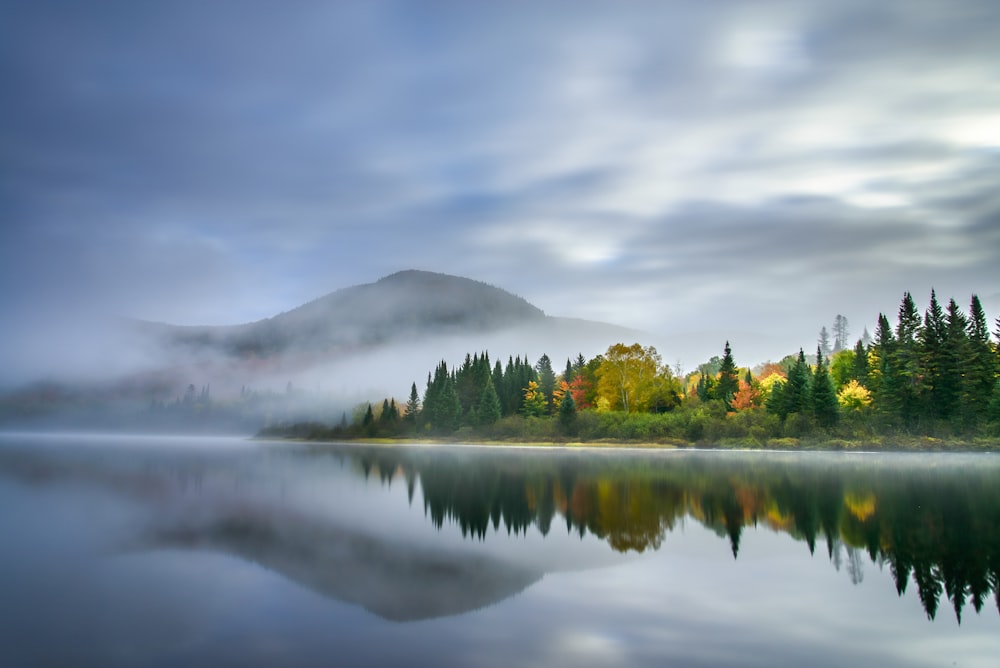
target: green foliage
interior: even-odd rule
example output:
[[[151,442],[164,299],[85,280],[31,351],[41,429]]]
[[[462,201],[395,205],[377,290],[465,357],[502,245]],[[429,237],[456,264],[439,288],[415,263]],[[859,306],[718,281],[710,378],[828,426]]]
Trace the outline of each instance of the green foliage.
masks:
[[[555,388],[556,378],[550,359],[547,354],[543,354],[536,363],[535,368],[537,375],[538,386],[544,398],[546,406],[546,413],[551,414],[553,406],[553,393]]]
[[[576,424],[577,412],[575,402],[571,393],[567,392],[560,404],[558,416],[560,427],[563,433],[569,436],[575,435],[576,430]]]
[[[910,293],[904,294],[895,330],[880,313],[874,342],[866,347],[864,338],[829,358],[819,345],[814,369],[802,350],[780,362],[787,379],[770,363],[756,381],[748,370],[744,389],[728,341],[721,358],[715,357],[688,376],[687,393],[651,346],[617,344],[592,359],[567,360],[561,389],[546,354],[533,366],[523,357],[509,357],[505,367],[490,362],[487,352],[465,356],[463,364],[451,372],[443,360],[429,376],[422,403],[413,382],[404,418],[391,397],[374,406],[362,403],[355,411],[353,424],[332,428],[339,435],[453,434],[462,426],[461,437],[560,438],[642,440],[665,442],[766,444],[777,438],[806,439],[822,433],[828,438],[874,440],[900,431],[945,439],[952,435],[1000,434],[1000,390],[996,384],[1000,365],[997,347],[991,340],[981,302],[973,295],[967,317],[951,299],[943,310],[934,291],[923,318],[917,315]],[[191,386],[185,400],[192,405],[206,403]],[[542,384],[552,382],[552,390],[545,392]]]
[[[837,397],[827,369],[822,349],[818,347],[817,352],[817,363],[812,377],[811,390],[813,412],[818,425],[827,429],[833,427],[838,418],[838,406]]]
[[[739,380],[730,345],[728,341],[725,342],[724,353],[721,363],[717,382],[715,388],[715,397],[722,401],[729,410],[733,397],[739,389]]]
[[[480,399],[476,413],[478,426],[490,426],[499,420],[502,414],[500,402],[491,376],[487,376],[484,381],[484,385],[480,394]]]

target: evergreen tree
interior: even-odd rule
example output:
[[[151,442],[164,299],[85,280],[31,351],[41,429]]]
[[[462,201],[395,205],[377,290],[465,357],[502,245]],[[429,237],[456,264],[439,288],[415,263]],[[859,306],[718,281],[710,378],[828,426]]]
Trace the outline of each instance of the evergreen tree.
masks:
[[[566,366],[564,371],[562,380],[567,383],[571,383],[575,374],[574,374],[572,362],[568,357],[567,359]]]
[[[838,415],[838,406],[837,397],[820,347],[817,347],[817,363],[812,377],[811,396],[813,410],[818,424],[823,427],[830,428],[836,423]]]
[[[546,407],[546,412],[551,414],[553,406],[553,392],[555,388],[556,377],[552,367],[550,358],[544,353],[536,364],[535,368],[538,373],[537,381],[541,392],[544,396]]]
[[[868,352],[863,344],[862,340],[859,339],[854,348],[854,362],[852,376],[858,383],[867,388],[869,383],[869,373]]]
[[[731,409],[731,402],[733,397],[739,389],[739,380],[730,345],[727,340],[724,349],[724,354],[721,362],[718,380],[715,389],[715,396],[720,399],[725,403],[727,410]]]
[[[455,386],[454,381],[449,379],[450,382],[444,383],[441,397],[440,408],[438,414],[437,432],[446,434],[454,432],[460,425],[462,414],[462,409]]]
[[[785,416],[793,413],[806,414],[810,411],[811,405],[810,380],[811,374],[802,349],[801,348],[797,358],[789,373],[787,381],[783,390],[783,412]]]
[[[376,428],[375,418],[370,402],[368,405],[362,421],[362,426],[365,432],[369,436],[374,436]]]
[[[787,416],[786,403],[784,395],[786,382],[774,382],[766,400],[766,410],[770,413],[777,415],[783,422]]]
[[[405,420],[412,426],[416,424],[420,410],[420,401],[415,382],[411,384],[411,391],[406,406],[406,411]]]
[[[924,318],[924,325],[919,334],[921,373],[921,381],[920,386],[924,409],[929,414],[935,414],[942,417],[945,407],[942,401],[942,368],[946,333],[944,314],[936,298],[935,292],[932,288],[930,303]]]
[[[873,393],[876,406],[883,412],[889,414],[894,412],[893,402],[895,395],[895,387],[897,379],[894,370],[895,348],[895,340],[887,318],[884,314],[880,314],[878,320],[878,326],[875,339],[871,349],[872,364],[870,370],[870,384],[869,388]]]
[[[967,321],[954,299],[951,299],[948,304],[943,341],[936,396],[936,407],[935,414],[944,419],[950,420],[959,417],[959,404],[963,391],[963,374],[969,347],[966,331]]]
[[[576,405],[571,392],[567,392],[559,406],[559,410],[558,417],[561,430],[566,435],[574,435],[576,431],[576,426],[577,414]]]
[[[479,426],[491,426],[501,418],[501,407],[499,398],[496,392],[492,378],[488,377],[485,381],[480,395],[480,399],[476,413]]]
[[[895,340],[895,348],[893,362],[894,382],[892,403],[895,412],[908,427],[914,425],[920,414],[920,386],[921,370],[918,337],[920,336],[921,320],[910,293],[906,292],[899,308]]]
[[[977,295],[972,295],[969,314],[966,330],[967,354],[963,356],[963,376],[962,403],[964,410],[964,420],[967,427],[973,428],[985,417],[990,401],[998,369],[995,357],[991,348],[989,332],[986,317],[979,299]]]

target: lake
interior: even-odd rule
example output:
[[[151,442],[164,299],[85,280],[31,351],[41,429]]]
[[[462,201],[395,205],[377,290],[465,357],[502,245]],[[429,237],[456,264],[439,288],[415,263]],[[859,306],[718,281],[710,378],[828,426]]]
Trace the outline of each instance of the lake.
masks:
[[[733,452],[717,451],[573,451],[512,447],[323,445],[224,438],[5,434],[0,440],[0,666],[367,666],[627,666],[992,666],[1000,656],[1000,459],[997,455]]]

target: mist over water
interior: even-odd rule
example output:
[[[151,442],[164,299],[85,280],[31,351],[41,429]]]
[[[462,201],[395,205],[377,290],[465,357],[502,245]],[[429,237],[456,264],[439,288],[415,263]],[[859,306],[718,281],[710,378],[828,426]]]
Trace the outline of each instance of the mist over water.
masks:
[[[328,665],[331,656],[355,666],[405,660],[410,665],[756,665],[990,666],[1000,650],[996,581],[997,467],[991,456],[849,455],[699,452],[570,452],[462,447],[306,446],[228,438],[4,435],[0,435],[0,517],[6,533],[0,548],[0,648],[9,665],[171,665],[197,663]]]

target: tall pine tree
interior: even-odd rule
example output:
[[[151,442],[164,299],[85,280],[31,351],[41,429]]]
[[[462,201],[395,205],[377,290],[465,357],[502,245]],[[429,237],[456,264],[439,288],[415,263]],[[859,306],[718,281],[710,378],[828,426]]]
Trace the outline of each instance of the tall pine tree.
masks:
[[[726,341],[724,349],[724,354],[722,359],[717,383],[715,387],[715,396],[720,399],[725,403],[727,410],[731,409],[731,403],[733,397],[739,389],[739,381],[737,371],[732,354],[730,343]]]
[[[818,424],[823,427],[830,428],[837,422],[838,414],[838,404],[836,394],[827,368],[822,349],[818,345],[817,350],[817,363],[812,378],[811,392],[812,406]]]

